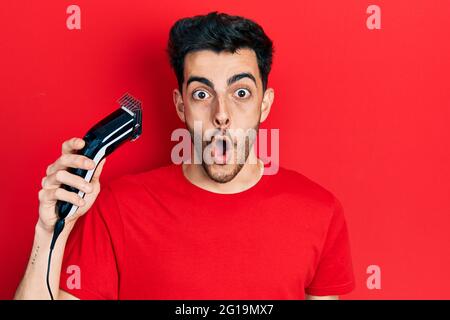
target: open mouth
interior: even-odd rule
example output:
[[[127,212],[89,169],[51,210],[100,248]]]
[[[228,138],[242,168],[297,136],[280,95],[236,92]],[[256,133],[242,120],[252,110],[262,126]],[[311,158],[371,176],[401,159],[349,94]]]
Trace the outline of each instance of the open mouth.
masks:
[[[226,136],[215,136],[213,141],[212,144],[212,156],[216,164],[225,164],[229,162],[231,156],[232,146],[231,140]]]

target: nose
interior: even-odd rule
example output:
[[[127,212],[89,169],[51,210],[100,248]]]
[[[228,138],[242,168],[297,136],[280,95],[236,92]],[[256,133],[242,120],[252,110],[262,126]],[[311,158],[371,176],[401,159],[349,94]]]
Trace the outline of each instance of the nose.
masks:
[[[229,128],[231,120],[230,121],[230,116],[225,104],[223,101],[219,101],[217,104],[216,112],[215,112],[213,121],[215,126],[220,129],[225,129]]]

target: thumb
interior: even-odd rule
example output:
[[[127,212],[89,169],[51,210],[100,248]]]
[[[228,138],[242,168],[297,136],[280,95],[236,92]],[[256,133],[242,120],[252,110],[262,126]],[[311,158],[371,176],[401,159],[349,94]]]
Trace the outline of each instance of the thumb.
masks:
[[[104,158],[99,164],[96,169],[93,175],[92,180],[91,182],[95,183],[99,181],[99,178],[103,169],[104,163],[106,162],[106,158]]]

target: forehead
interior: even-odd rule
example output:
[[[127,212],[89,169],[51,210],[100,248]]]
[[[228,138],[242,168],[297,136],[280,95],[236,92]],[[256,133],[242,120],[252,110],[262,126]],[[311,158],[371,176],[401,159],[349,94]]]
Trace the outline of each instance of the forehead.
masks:
[[[259,76],[259,72],[256,54],[252,49],[242,48],[233,53],[221,51],[217,53],[211,50],[203,50],[191,52],[185,56],[184,67],[184,79],[187,79],[191,76],[199,76],[218,81],[229,78],[232,75],[244,72],[251,72],[258,80]]]

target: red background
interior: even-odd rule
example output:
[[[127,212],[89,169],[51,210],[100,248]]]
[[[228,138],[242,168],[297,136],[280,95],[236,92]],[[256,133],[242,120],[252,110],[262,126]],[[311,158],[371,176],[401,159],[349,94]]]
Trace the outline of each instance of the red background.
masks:
[[[269,84],[277,93],[270,117],[263,127],[280,129],[280,161],[283,166],[297,170],[334,192],[343,203],[350,230],[357,289],[345,298],[362,299],[387,299],[450,298],[450,217],[450,135],[448,127],[450,116],[450,27],[449,23],[450,1],[280,1],[263,2],[259,0],[161,1],[10,1],[2,1],[0,24],[2,142],[0,154],[2,162],[0,228],[0,298],[8,299],[12,297],[29,257],[38,210],[37,194],[47,166],[59,156],[61,142],[73,136],[82,136],[90,126],[115,108],[115,100],[127,91],[141,99],[144,105],[143,136],[110,157],[102,176],[104,183],[123,174],[147,170],[170,162],[171,130],[181,126],[171,101],[171,92],[176,83],[164,51],[170,26],[179,18],[216,10],[249,17],[261,24],[275,43],[276,53]],[[371,3],[381,6],[381,30],[368,30],[366,26],[366,9]],[[81,7],[81,30],[68,30],[66,26],[66,9],[72,3]],[[381,266],[381,290],[368,290],[366,268],[372,264]]]

